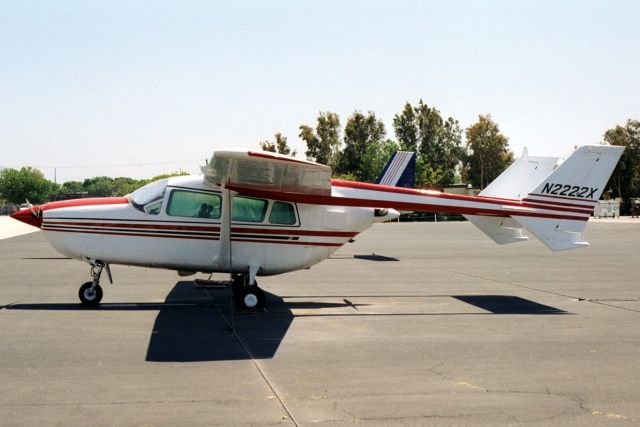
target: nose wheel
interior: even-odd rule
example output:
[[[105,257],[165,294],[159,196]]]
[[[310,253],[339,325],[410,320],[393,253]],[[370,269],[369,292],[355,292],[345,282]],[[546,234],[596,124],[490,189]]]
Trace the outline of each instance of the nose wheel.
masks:
[[[96,261],[92,263],[91,271],[92,281],[84,283],[79,290],[79,298],[83,306],[95,306],[99,305],[103,296],[103,291],[100,285],[100,279],[103,269],[106,269],[110,283],[112,283],[111,273],[108,265],[99,261]]]
[[[98,306],[103,296],[103,292],[100,285],[93,286],[93,282],[86,282],[80,287],[79,292],[79,298],[82,304],[86,306]]]

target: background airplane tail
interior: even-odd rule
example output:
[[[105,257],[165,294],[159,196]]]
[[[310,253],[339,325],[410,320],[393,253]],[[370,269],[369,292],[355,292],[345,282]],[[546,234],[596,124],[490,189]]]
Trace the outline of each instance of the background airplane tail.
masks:
[[[512,215],[507,217],[494,217],[474,215],[465,215],[470,221],[496,242],[501,244],[527,240],[524,228],[534,235],[548,247],[553,250],[564,250],[589,245],[582,236],[582,232],[610,177],[625,147],[602,145],[582,146],[558,166],[556,157],[530,157],[526,152],[482,192],[479,196],[520,200],[523,206],[538,210],[535,216]]]
[[[409,188],[414,188],[415,186],[416,152],[409,152],[397,151],[392,157],[385,166],[380,176],[376,179],[375,183],[377,184]]]

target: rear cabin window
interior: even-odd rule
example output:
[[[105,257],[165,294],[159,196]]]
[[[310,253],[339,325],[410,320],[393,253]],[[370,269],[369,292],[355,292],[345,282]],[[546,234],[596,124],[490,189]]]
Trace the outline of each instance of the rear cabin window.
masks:
[[[296,215],[294,206],[290,203],[282,202],[274,202],[269,217],[269,222],[273,224],[290,225],[294,225],[296,222]]]
[[[216,219],[220,218],[221,210],[221,196],[216,194],[198,192],[183,190],[173,190],[170,195],[168,205],[166,211],[168,215],[173,216],[197,218]]]
[[[266,200],[237,196],[233,198],[232,213],[232,221],[249,222],[262,222],[265,217],[268,204]]]

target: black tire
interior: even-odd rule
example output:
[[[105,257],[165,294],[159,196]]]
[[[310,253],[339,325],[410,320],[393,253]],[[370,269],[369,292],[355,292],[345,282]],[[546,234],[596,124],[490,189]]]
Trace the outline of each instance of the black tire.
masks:
[[[92,282],[86,282],[80,287],[79,292],[79,298],[81,302],[84,306],[95,306],[99,305],[101,300],[103,296],[103,292],[100,286],[98,285],[94,288],[93,293],[91,290]]]
[[[252,286],[246,286],[239,292],[236,300],[240,308],[245,309],[249,309],[260,310],[265,307],[266,298],[263,290],[256,285]]]

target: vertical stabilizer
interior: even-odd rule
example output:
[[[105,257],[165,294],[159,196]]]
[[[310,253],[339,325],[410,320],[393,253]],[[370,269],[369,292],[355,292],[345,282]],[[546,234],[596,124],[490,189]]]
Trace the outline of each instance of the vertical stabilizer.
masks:
[[[528,230],[552,250],[564,250],[588,245],[582,234],[587,221],[600,197],[625,147],[604,145],[581,146],[559,166],[539,183],[523,200],[525,204],[550,212],[536,217],[514,215],[510,216]]]
[[[375,182],[377,184],[400,187],[413,188],[415,187],[415,174],[416,152],[409,152],[397,151],[387,163],[381,174]]]

